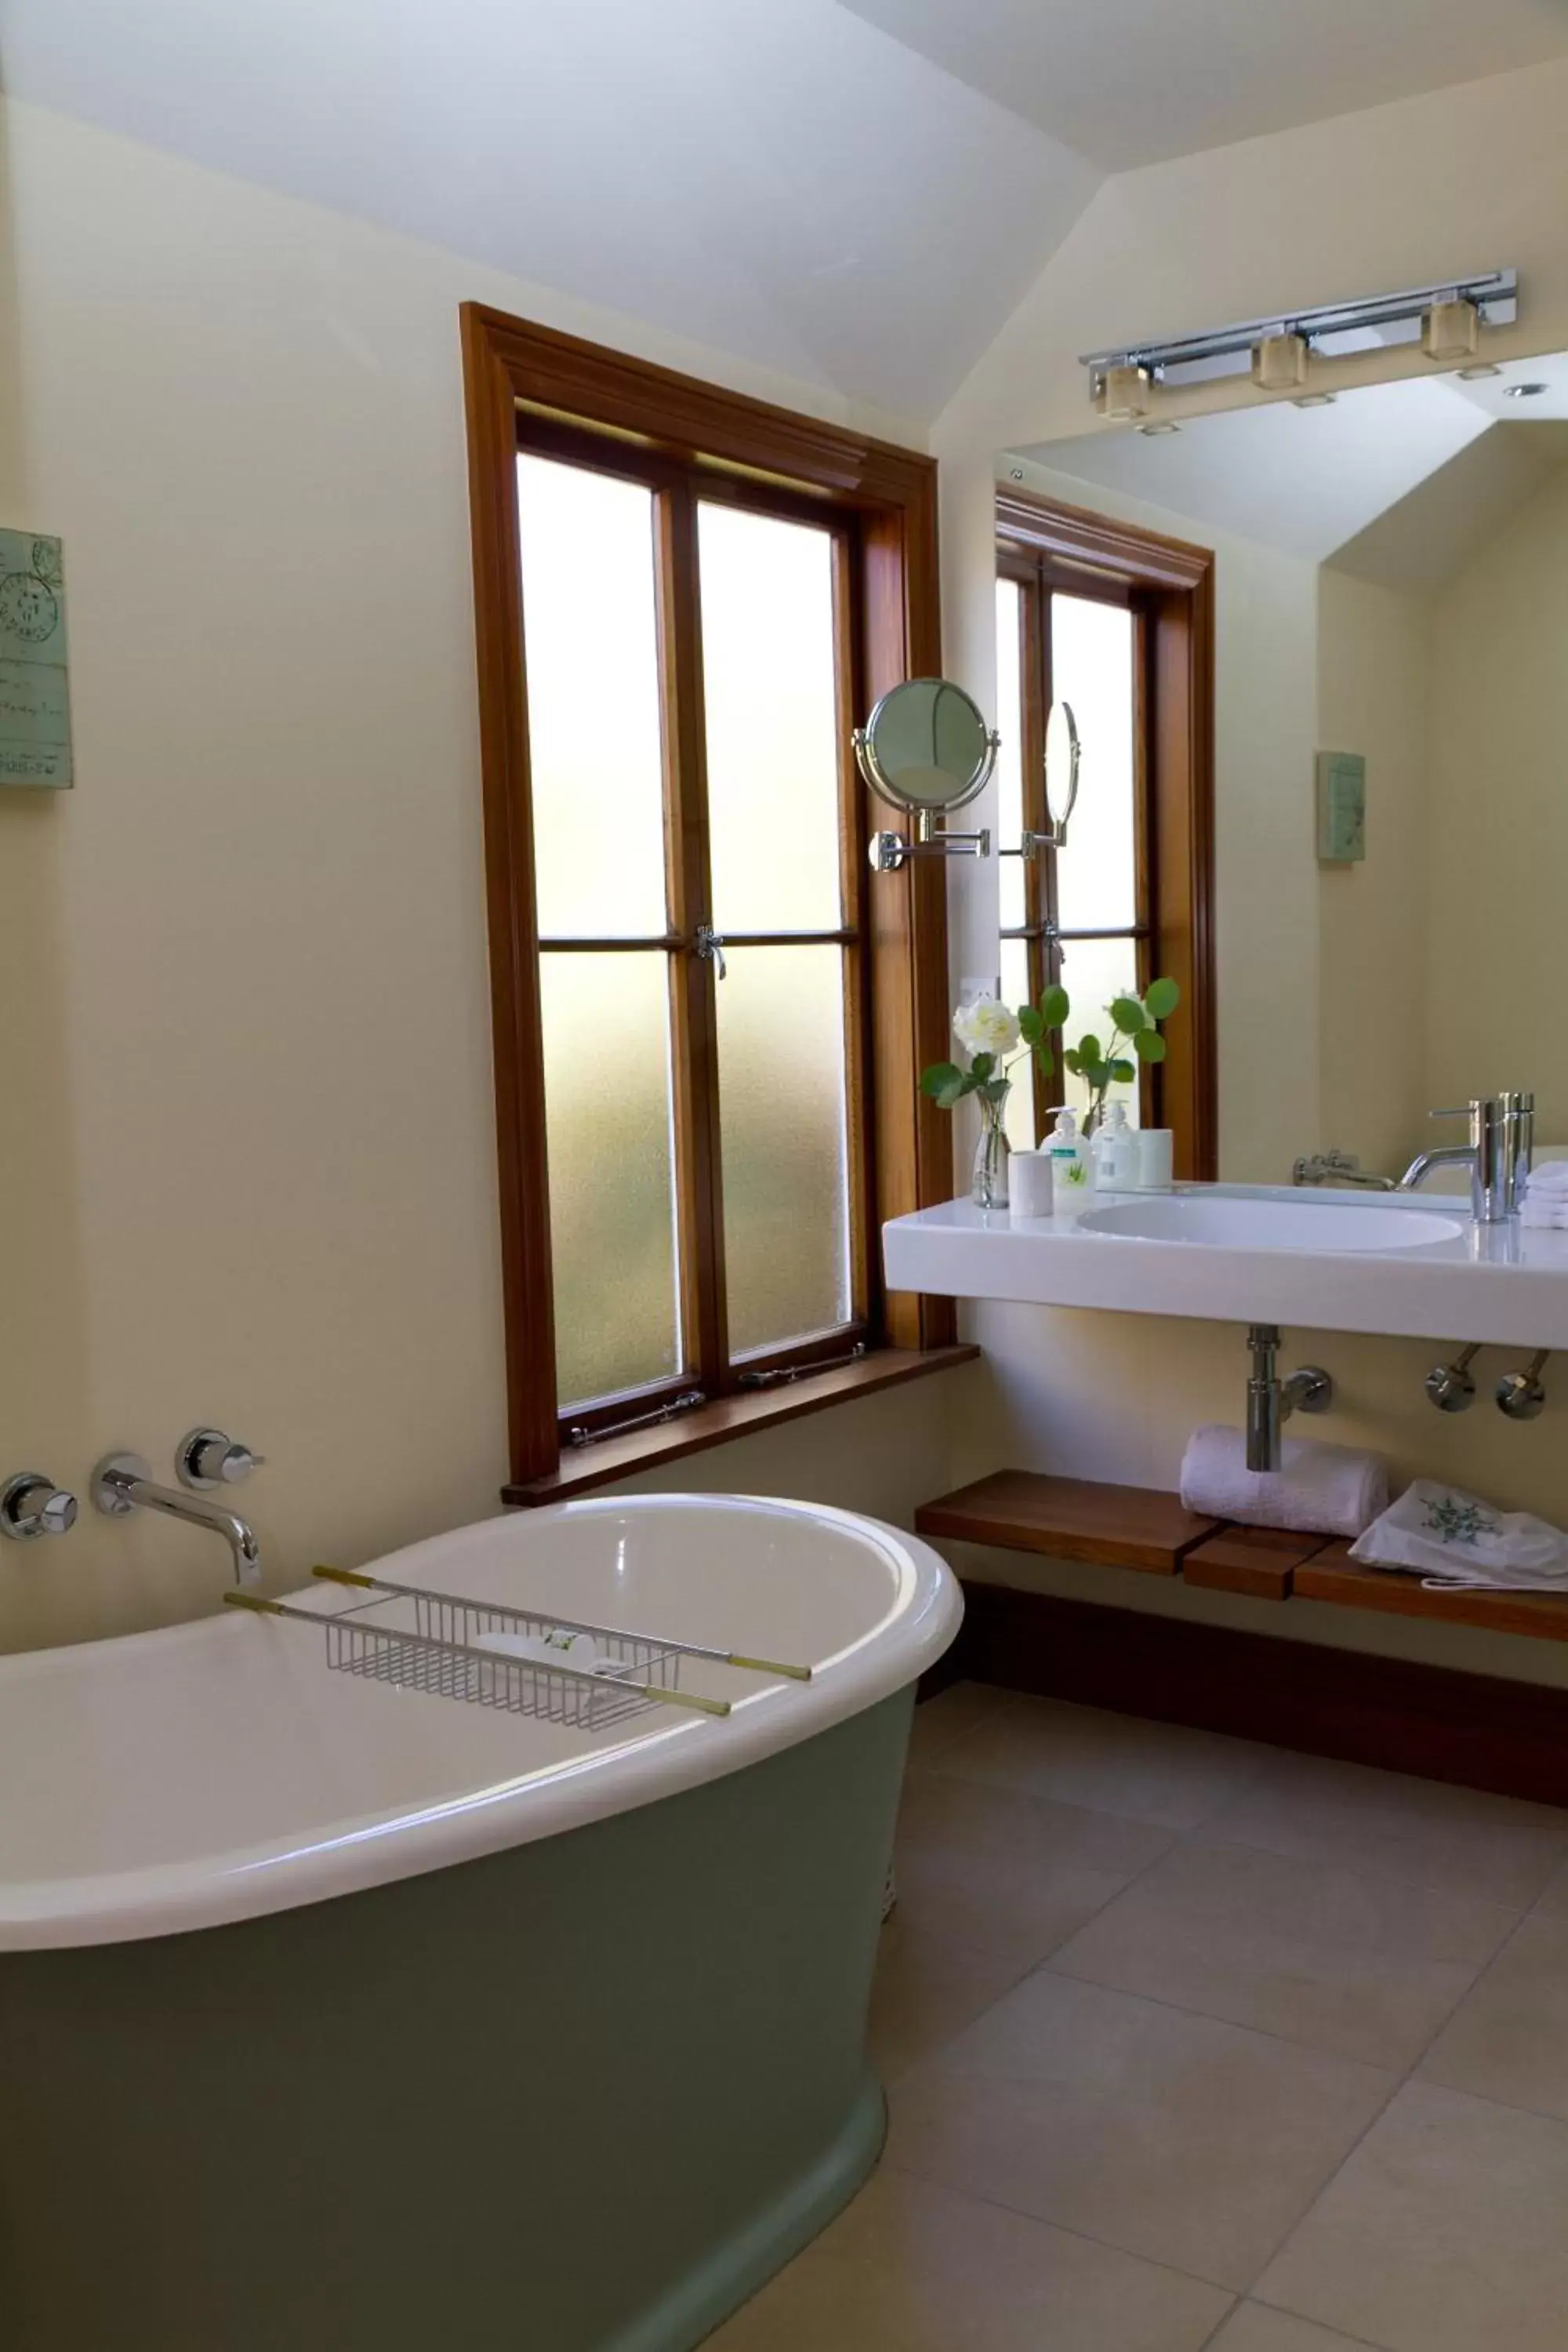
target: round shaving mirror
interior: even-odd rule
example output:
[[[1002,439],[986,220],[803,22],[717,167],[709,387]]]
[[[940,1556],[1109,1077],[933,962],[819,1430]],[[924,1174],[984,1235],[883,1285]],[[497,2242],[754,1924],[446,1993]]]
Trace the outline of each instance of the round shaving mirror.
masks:
[[[916,814],[962,807],[982,792],[993,771],[996,744],[977,705],[964,690],[941,678],[919,678],[898,685],[880,697],[856,741],[868,779],[882,798]]]

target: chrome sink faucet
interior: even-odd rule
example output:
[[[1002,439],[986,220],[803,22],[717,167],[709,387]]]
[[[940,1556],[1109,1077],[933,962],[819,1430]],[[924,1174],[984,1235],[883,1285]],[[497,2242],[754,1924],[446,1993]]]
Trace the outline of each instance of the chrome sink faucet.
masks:
[[[1418,1155],[1399,1181],[1398,1190],[1418,1190],[1431,1168],[1447,1165],[1468,1166],[1470,1175],[1472,1217],[1478,1224],[1500,1223],[1518,1213],[1532,1160],[1534,1100],[1532,1093],[1506,1092],[1493,1097],[1474,1098],[1466,1108],[1433,1111],[1432,1118],[1468,1118],[1471,1137],[1467,1144],[1438,1147]]]
[[[180,1472],[186,1490],[168,1489],[153,1482],[150,1464],[129,1451],[110,1454],[99,1463],[92,1475],[90,1495],[96,1507],[108,1516],[124,1517],[139,1509],[150,1509],[221,1535],[229,1549],[236,1585],[252,1588],[261,1580],[262,1561],[259,1542],[247,1522],[199,1490],[236,1482],[257,1460],[244,1447],[233,1446],[219,1432],[193,1432],[180,1451]]]

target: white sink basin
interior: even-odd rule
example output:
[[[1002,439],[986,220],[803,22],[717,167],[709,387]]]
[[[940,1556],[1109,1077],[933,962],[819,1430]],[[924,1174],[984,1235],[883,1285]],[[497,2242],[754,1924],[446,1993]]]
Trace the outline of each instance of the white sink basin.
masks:
[[[1452,1217],[1415,1208],[1348,1204],[1342,1202],[1284,1202],[1275,1199],[1244,1199],[1209,1193],[1199,1195],[1176,1194],[1111,1203],[1085,1212],[1078,1220],[1080,1232],[1125,1238],[1183,1242],[1234,1249],[1382,1254],[1451,1243],[1463,1236],[1465,1226]]]

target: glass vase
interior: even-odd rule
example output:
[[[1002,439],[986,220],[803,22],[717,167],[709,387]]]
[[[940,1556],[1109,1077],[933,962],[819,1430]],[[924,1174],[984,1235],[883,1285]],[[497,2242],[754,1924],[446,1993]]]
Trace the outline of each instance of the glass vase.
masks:
[[[984,1209],[1005,1209],[1008,1206],[1010,1147],[1005,1129],[1006,1091],[994,1102],[980,1097],[981,1128],[973,1167],[972,1195],[974,1204]]]

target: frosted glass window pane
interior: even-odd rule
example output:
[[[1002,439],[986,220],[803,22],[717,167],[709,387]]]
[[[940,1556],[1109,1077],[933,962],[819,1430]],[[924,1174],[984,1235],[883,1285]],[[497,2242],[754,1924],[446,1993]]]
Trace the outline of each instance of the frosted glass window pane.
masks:
[[[661,717],[656,614],[652,494],[640,485],[525,454],[517,462],[528,718],[532,787],[537,904],[544,937],[657,937],[666,930]]]
[[[1002,739],[995,770],[997,794],[996,846],[1016,849],[1024,826],[1023,766],[1024,713],[1021,633],[1023,592],[1018,583],[1000,578],[996,583],[997,729]],[[1005,929],[1021,927],[1026,920],[1025,861],[1015,856],[998,859],[1001,926]]]
[[[1070,821],[1068,846],[1057,854],[1058,921],[1066,929],[1113,928],[1137,921],[1135,850],[1133,618],[1128,610],[1058,593],[1050,599],[1052,697],[1071,703],[1082,745],[1078,801]]]
[[[1009,1140],[1015,1150],[1033,1150],[1037,1140],[1032,1063],[1027,1059],[1019,1061],[1014,1072],[1012,1090],[1007,1103],[1006,1128]],[[1028,950],[1026,941],[1004,940],[1001,944],[1001,974],[1003,1001],[1015,1010],[1031,1001],[1028,970]]]
[[[681,1370],[672,1139],[668,960],[664,952],[544,953],[541,966],[558,1386],[562,1407],[673,1376]]]
[[[728,978],[717,987],[725,1227],[731,1349],[736,1356],[844,1323],[852,1314],[841,950],[832,945],[732,950]]]
[[[1087,1030],[1098,1036],[1102,1046],[1108,1044],[1112,1024],[1105,1008],[1116,995],[1137,992],[1138,953],[1136,941],[1130,940],[1064,941],[1061,946],[1062,983],[1068,992],[1072,1009],[1065,1032],[1065,1045],[1075,1047]],[[1131,1084],[1112,1086],[1109,1099],[1124,1102],[1130,1126],[1140,1125],[1139,1087],[1136,1076]],[[1086,1108],[1089,1090],[1082,1080],[1063,1071],[1061,1081],[1064,1098],[1079,1112]]]
[[[700,601],[714,921],[720,931],[834,930],[841,924],[839,768],[832,536],[824,530],[704,501],[698,506]]]

